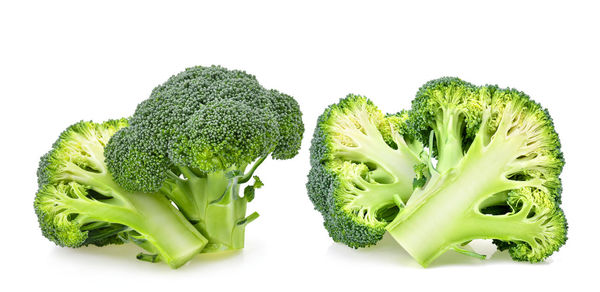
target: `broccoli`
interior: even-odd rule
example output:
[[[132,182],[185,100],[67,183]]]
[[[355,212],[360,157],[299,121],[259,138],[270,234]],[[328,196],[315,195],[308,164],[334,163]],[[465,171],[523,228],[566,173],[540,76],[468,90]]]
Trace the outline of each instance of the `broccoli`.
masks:
[[[500,250],[507,250],[515,261],[540,262],[560,248],[566,241],[567,222],[560,207],[562,186],[559,176],[564,163],[559,140],[549,113],[525,94],[513,89],[502,89],[497,86],[476,86],[456,78],[443,78],[426,83],[419,91],[410,110],[384,117],[368,99],[352,95],[329,107],[319,118],[310,149],[311,163],[307,186],[309,196],[315,207],[324,217],[324,224],[333,240],[355,248],[374,245],[386,231],[424,267],[448,250],[482,258],[479,254],[463,249],[463,245],[475,239],[492,239]]]
[[[456,78],[443,78],[426,83],[419,91],[413,103],[408,122],[418,134],[419,139],[433,150],[433,157],[439,161],[435,167],[429,162],[430,179],[422,186],[416,189],[398,216],[385,228],[422,266],[427,266],[440,255],[450,249],[467,253],[459,247],[472,239],[493,239],[501,249],[507,249],[514,260],[520,261],[539,262],[549,256],[565,243],[567,226],[565,217],[560,207],[561,183],[559,178],[564,162],[559,139],[548,111],[532,100],[525,94],[513,89],[503,89],[492,85],[477,87]]]
[[[120,129],[129,125],[126,119],[108,121],[101,124],[83,121],[70,126],[61,134],[48,153],[42,157],[38,171],[39,188],[34,201],[34,206],[43,235],[58,245],[75,248],[91,244],[99,246],[110,244],[119,244],[132,241],[154,255],[139,254],[137,258],[155,261],[162,260],[175,269],[185,263],[204,248],[208,241],[163,195],[157,192],[151,193],[131,192],[122,188],[114,181],[105,164],[104,149],[111,136]]]
[[[310,150],[312,167],[308,176],[307,190],[316,209],[322,213],[325,227],[334,240],[355,248],[369,246],[378,242],[385,232],[385,226],[394,219],[401,205],[407,201],[413,190],[413,183],[416,177],[414,166],[422,164],[423,145],[415,139],[407,126],[408,112],[403,112],[385,116],[371,101],[364,97],[350,94],[325,110],[318,120]]]
[[[60,246],[77,247],[93,244],[98,246],[134,242],[149,253],[139,253],[137,259],[152,262],[164,261],[174,268],[181,266],[196,254],[239,249],[244,246],[245,226],[259,216],[256,212],[246,216],[246,204],[255,198],[255,190],[263,186],[263,182],[253,173],[269,155],[275,159],[290,159],[298,153],[304,129],[298,103],[289,95],[263,88],[254,77],[242,71],[230,70],[217,66],[197,67],[187,69],[154,89],[149,98],[140,103],[131,119],[112,120],[102,123],[80,122],[73,125],[62,133],[50,152],[42,157],[38,172],[39,189],[33,202],[43,235]]]
[[[246,204],[254,198],[255,190],[263,184],[253,172],[270,154],[273,159],[290,159],[298,153],[304,129],[298,103],[290,96],[277,91],[264,89],[253,76],[242,71],[230,70],[217,66],[205,67],[198,66],[186,69],[153,90],[149,98],[140,103],[130,121],[130,125],[118,131],[107,144],[105,151],[108,170],[121,187],[130,192],[159,193],[170,199],[184,215],[210,242],[201,252],[211,252],[240,249],[244,247],[244,234],[246,225],[258,217],[258,213],[246,214]],[[241,186],[253,180],[240,191]]]

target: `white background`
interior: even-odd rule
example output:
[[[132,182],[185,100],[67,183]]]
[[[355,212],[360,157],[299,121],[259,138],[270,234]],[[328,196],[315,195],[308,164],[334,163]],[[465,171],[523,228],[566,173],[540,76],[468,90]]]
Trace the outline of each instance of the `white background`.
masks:
[[[592,1],[544,2],[506,1],[484,4],[479,1],[454,3],[419,1],[417,5],[375,1],[355,2],[298,1],[294,4],[220,1],[216,4],[106,1],[86,5],[79,1],[18,1],[0,4],[0,80],[1,174],[0,251],[2,255],[0,288],[58,290],[214,291],[293,290],[334,291],[377,290],[412,291],[416,289],[545,291],[581,287],[591,290],[598,274],[599,212],[598,137],[600,57],[598,8]],[[368,96],[384,111],[395,112],[408,107],[417,89],[426,81],[446,75],[457,76],[476,84],[492,83],[519,88],[550,109],[562,141],[565,155],[563,207],[569,221],[569,240],[562,249],[543,264],[513,263],[506,253],[497,253],[485,262],[448,252],[427,269],[420,268],[402,249],[387,237],[376,247],[356,251],[331,241],[307,197],[304,185],[309,166],[308,149],[316,119],[326,106],[350,92]],[[81,119],[98,121],[132,115],[137,103],[148,97],[152,88],[188,66],[217,64],[255,74],[266,88],[276,88],[297,98],[304,113],[306,132],[301,152],[294,160],[265,162],[257,172],[266,184],[249,207],[262,215],[247,228],[246,250],[221,256],[199,256],[179,270],[171,270],[165,265],[135,261],[136,246],[73,249],[59,248],[41,236],[32,207],[38,160],[65,127]]]

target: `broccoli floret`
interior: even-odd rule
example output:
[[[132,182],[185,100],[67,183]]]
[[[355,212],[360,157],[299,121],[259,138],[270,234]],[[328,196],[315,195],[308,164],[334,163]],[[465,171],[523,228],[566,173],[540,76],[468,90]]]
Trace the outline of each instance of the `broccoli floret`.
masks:
[[[98,124],[91,122],[79,122],[69,127],[62,133],[49,152],[42,157],[38,171],[39,190],[34,201],[34,206],[43,235],[58,245],[74,248],[91,244],[99,246],[122,243],[132,241],[152,253],[155,260],[162,260],[174,268],[179,267],[204,248],[208,241],[171,204],[161,193],[146,193],[126,191],[114,181],[105,164],[104,147],[114,133],[128,125],[127,120],[121,119]]]
[[[420,89],[412,103],[412,108],[409,114],[409,122],[411,130],[417,133],[417,137],[425,144],[429,143],[430,132],[434,133],[434,143],[429,146],[433,152],[433,156],[438,159],[437,170],[442,171],[454,165],[463,155],[470,142],[473,138],[481,121],[482,99],[480,95],[476,94],[476,86],[456,78],[446,77],[428,82]]]
[[[150,97],[139,104],[130,121],[130,126],[117,132],[109,142],[105,151],[108,168],[118,184],[129,191],[162,193],[175,203],[178,208],[195,227],[210,240],[203,252],[237,249],[244,247],[244,227],[257,217],[257,212],[246,217],[246,203],[254,198],[254,189],[260,187],[261,183],[246,186],[241,196],[240,187],[252,178],[255,170],[269,155],[275,159],[290,159],[298,153],[304,129],[301,113],[297,102],[291,97],[277,91],[263,88],[254,76],[238,70],[230,70],[217,66],[205,67],[197,66],[185,70],[154,89]]]
[[[460,251],[460,245],[474,239],[494,239],[500,249],[508,249],[513,259],[520,261],[539,262],[549,256],[565,243],[567,225],[565,217],[559,206],[561,189],[560,175],[564,162],[559,140],[548,112],[522,92],[490,86],[477,87],[456,78],[443,78],[428,83],[419,91],[408,121],[417,131],[422,142],[435,151],[438,162],[434,167],[433,161],[428,163],[430,176],[424,184],[415,189],[402,211],[385,229],[422,265],[427,266],[440,255],[450,249]]]
[[[116,182],[125,189],[131,191],[150,192],[154,192],[161,188],[169,172],[170,162],[166,155],[160,154],[161,148],[156,139],[147,131],[140,130],[134,127],[125,127],[114,134],[105,148],[105,154],[107,158],[107,166]]]
[[[420,156],[423,149],[421,144],[407,132],[406,123],[408,117],[406,112],[384,116],[374,104],[363,96],[350,95],[329,107],[319,118],[310,149],[312,167],[308,176],[307,188],[309,196],[315,207],[323,216],[325,226],[333,240],[355,248],[372,245],[379,241],[385,232],[385,227],[394,217],[412,193],[415,174],[413,165],[421,163]]]

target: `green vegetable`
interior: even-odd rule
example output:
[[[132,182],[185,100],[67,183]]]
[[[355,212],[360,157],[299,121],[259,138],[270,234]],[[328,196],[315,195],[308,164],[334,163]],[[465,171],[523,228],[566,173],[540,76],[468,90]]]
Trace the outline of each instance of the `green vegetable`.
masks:
[[[254,191],[243,191],[247,196],[240,196],[240,187],[251,179],[257,167],[270,155],[275,159],[290,159],[298,153],[304,129],[298,104],[292,97],[274,90],[264,89],[253,76],[241,71],[212,66],[188,68],[154,89],[149,99],[140,103],[130,121],[130,126],[119,131],[111,138],[106,148],[107,165],[118,184],[129,191],[150,192],[159,192],[173,201],[188,220],[209,239],[209,244],[202,252],[243,249],[245,226],[258,217],[258,213],[246,214],[246,203],[254,198]]]
[[[38,171],[39,189],[35,199],[34,205],[43,235],[60,246],[77,247],[91,244],[101,246],[132,241],[162,260],[174,268],[181,266],[203,249],[208,242],[164,196],[158,193],[144,193],[127,191],[115,183],[104,162],[104,146],[116,131],[128,125],[125,119],[109,121],[101,124],[90,122],[80,122],[71,126],[62,133],[49,152],[42,157]]]
[[[559,140],[548,112],[522,92],[490,85],[478,87],[456,78],[442,78],[427,83],[419,91],[411,109],[398,127],[406,142],[415,139],[423,144],[427,151],[419,152],[420,147],[411,147],[413,156],[405,155],[405,151],[374,161],[375,154],[391,153],[382,146],[382,139],[390,145],[386,130],[394,127],[382,127],[380,122],[375,122],[372,132],[358,131],[370,137],[365,143],[363,135],[353,135],[347,131],[330,131],[352,125],[361,130],[364,124],[351,110],[337,111],[341,117],[331,118],[333,109],[346,108],[348,103],[355,103],[352,95],[326,110],[319,120],[311,149],[312,168],[309,175],[308,190],[316,209],[323,214],[326,226],[334,240],[343,242],[352,247],[360,247],[375,243],[386,229],[422,266],[427,266],[447,250],[454,250],[467,255],[483,257],[460,247],[474,239],[493,239],[501,250],[507,249],[514,260],[534,262],[542,261],[560,248],[566,241],[567,222],[560,206],[561,183],[559,178],[564,162]],[[411,169],[412,172],[393,171],[394,177],[410,181],[415,190],[407,193],[406,182],[400,186],[391,186],[390,180],[375,180],[382,161],[394,162],[396,168]],[[391,196],[398,210],[394,216],[372,216],[378,201],[386,202],[386,206],[390,206]],[[357,222],[356,218],[371,218],[369,228],[356,224],[331,224],[340,221],[337,214],[354,214],[348,222]],[[366,197],[370,200],[357,211],[353,208],[355,199]],[[359,145],[350,151],[337,151],[344,145]],[[357,239],[369,238],[363,244],[355,244]],[[391,214],[381,211],[373,214]],[[418,145],[417,141],[405,145]],[[353,198],[344,201],[338,198]]]
[[[355,248],[373,245],[380,240],[385,232],[385,226],[394,218],[398,211],[398,203],[406,203],[413,189],[413,180],[415,176],[414,165],[422,162],[419,157],[423,150],[422,144],[412,137],[406,123],[408,116],[406,112],[384,116],[371,101],[361,96],[349,95],[337,104],[331,105],[319,118],[310,149],[312,167],[309,174],[307,185],[309,196],[315,207],[324,216],[324,224],[330,235],[334,240]]]
[[[244,248],[245,227],[258,217],[258,213],[246,214],[247,203],[255,198],[255,190],[264,185],[254,172],[269,155],[275,159],[290,159],[298,153],[304,129],[298,104],[292,97],[274,90],[267,90],[258,83],[255,77],[244,72],[212,66],[188,68],[154,89],[150,97],[139,104],[132,118],[96,124],[91,122],[80,122],[70,127],[62,134],[49,153],[42,157],[38,174],[40,188],[35,200],[35,208],[43,235],[61,246],[76,247],[91,244],[98,246],[133,242],[149,252],[136,256],[141,260],[152,262],[164,261],[175,269],[197,254]],[[253,179],[253,184],[244,185]]]
[[[468,241],[479,238],[494,239],[507,249],[514,260],[536,262],[544,260],[565,243],[567,226],[563,211],[559,208],[561,189],[560,175],[564,162],[559,140],[548,112],[523,93],[512,89],[501,89],[495,86],[476,87],[455,78],[444,78],[427,83],[419,92],[413,103],[412,122],[421,133],[431,132],[436,142],[427,145],[437,150],[438,166],[430,169],[432,176],[424,186],[415,190],[402,212],[385,228],[421,265],[426,266],[448,249],[453,249]],[[503,213],[488,214],[484,211],[491,207],[496,210],[507,210]]]

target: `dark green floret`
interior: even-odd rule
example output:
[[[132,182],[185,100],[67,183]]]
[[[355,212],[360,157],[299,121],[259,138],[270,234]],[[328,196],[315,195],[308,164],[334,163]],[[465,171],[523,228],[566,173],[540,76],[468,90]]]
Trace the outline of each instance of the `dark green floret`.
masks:
[[[160,188],[167,177],[171,164],[167,156],[161,153],[161,146],[156,143],[156,139],[146,131],[139,131],[132,127],[128,127],[120,130],[112,137],[105,149],[105,155],[111,158],[107,160],[107,165],[116,182],[125,189],[130,191],[153,192]]]
[[[169,156],[175,165],[185,165],[206,172],[222,171],[232,167],[250,164],[257,158],[268,154],[273,151],[279,138],[278,131],[278,124],[275,116],[269,111],[253,107],[241,102],[230,100],[226,100],[207,104],[190,117],[175,133],[169,149]]]

